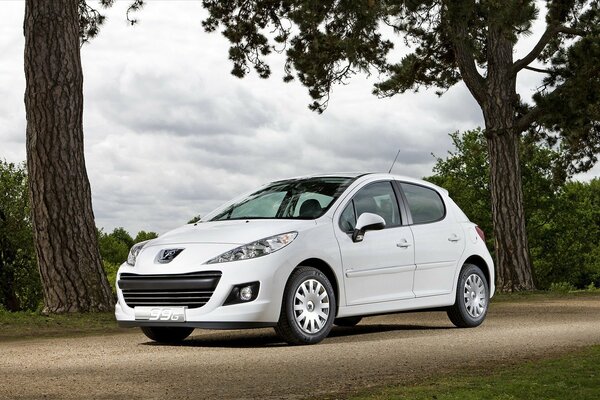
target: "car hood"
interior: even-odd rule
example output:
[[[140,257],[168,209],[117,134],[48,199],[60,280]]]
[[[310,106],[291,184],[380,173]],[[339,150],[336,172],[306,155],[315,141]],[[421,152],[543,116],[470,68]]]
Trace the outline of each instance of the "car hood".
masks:
[[[315,226],[316,220],[287,220],[263,219],[255,220],[251,219],[249,220],[237,220],[206,222],[202,222],[195,224],[190,224],[168,232],[155,239],[148,243],[148,246],[158,246],[178,244],[201,243],[224,244],[232,244],[239,245],[249,243],[264,238],[292,231],[302,231]]]

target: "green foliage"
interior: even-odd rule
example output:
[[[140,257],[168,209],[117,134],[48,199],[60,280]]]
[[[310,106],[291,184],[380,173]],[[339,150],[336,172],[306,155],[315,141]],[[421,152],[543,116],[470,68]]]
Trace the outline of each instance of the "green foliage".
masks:
[[[154,232],[139,231],[134,240],[134,243],[137,243],[153,239],[158,237],[158,233]]]
[[[116,282],[117,272],[120,265],[120,264],[111,263],[111,262],[104,260],[103,261],[103,267],[110,285],[114,294],[116,295]]]
[[[136,243],[152,239],[158,237],[157,233],[153,232],[139,231],[134,240],[124,228],[120,227],[115,229],[110,233],[104,233],[101,228],[98,232],[100,252],[103,260],[111,265],[119,265],[126,261],[130,248]]]
[[[36,309],[42,301],[42,292],[33,245],[33,238],[28,199],[28,188],[26,170],[23,164],[17,165],[0,160],[0,305],[6,309],[12,311],[27,309]]]
[[[553,282],[561,282],[581,288],[593,283],[600,284],[600,209],[600,179],[595,179],[587,183],[568,181],[565,171],[565,159],[564,154],[526,137],[521,142],[523,184],[527,229],[537,285],[541,288],[549,288]],[[449,152],[446,158],[438,158],[433,170],[434,175],[426,179],[449,190],[451,196],[469,217],[481,227],[486,233],[488,247],[493,248],[493,237],[487,149],[482,129],[476,129],[462,134],[456,133],[450,134],[455,150]]]
[[[207,32],[214,32],[222,25],[222,33],[230,42],[229,58],[233,63],[232,75],[243,77],[253,67],[260,77],[266,78],[272,73],[264,58],[273,51],[280,52],[287,51],[284,81],[292,81],[294,70],[300,82],[309,88],[309,93],[315,101],[309,108],[323,112],[332,84],[341,83],[349,76],[358,71],[368,72],[372,68],[384,70],[387,62],[386,56],[393,44],[384,39],[378,29],[386,4],[379,1],[282,1],[261,0],[250,2],[239,0],[229,1],[203,0],[204,7],[208,9],[210,16],[202,23]]]
[[[28,196],[27,172],[24,164],[17,165],[0,160],[0,307],[8,311],[29,310],[35,310],[39,308],[43,300],[42,289],[35,254]],[[139,231],[134,240],[124,228],[116,228],[109,234],[98,230],[100,251],[107,276],[114,290],[117,269],[127,258],[130,247],[135,243],[155,238],[159,236],[154,232]]]
[[[158,237],[157,233],[153,232],[139,231],[134,239],[124,228],[120,227],[115,229],[110,233],[106,233],[101,229],[98,230],[100,253],[103,260],[103,266],[110,284],[114,293],[116,293],[116,277],[119,266],[127,260],[129,251],[133,244],[152,239]]]
[[[79,24],[79,33],[81,44],[87,43],[93,38],[97,36],[101,27],[105,23],[106,18],[99,10],[91,6],[89,0],[78,0]],[[131,0],[128,8],[126,12],[127,21],[132,25],[138,23],[137,19],[131,17],[132,14],[140,10],[145,4],[144,0]],[[105,9],[112,7],[116,0],[98,0],[99,6]]]
[[[127,259],[129,250],[133,243],[133,240],[129,234],[123,235],[120,231],[124,232],[123,228],[118,228],[109,234],[105,233],[101,230],[99,230],[99,238],[98,238],[101,257],[105,261],[110,263],[119,265]]]
[[[585,37],[567,49],[561,49],[552,58],[552,67],[543,82],[544,87],[560,87],[552,92],[543,91],[535,94],[534,99],[538,105],[548,111],[541,116],[538,124],[530,130],[534,131],[539,126],[545,128],[546,140],[555,144],[558,140],[570,158],[570,167],[572,171],[588,170],[597,160],[597,155],[600,149],[600,36],[597,32],[596,35]]]
[[[538,279],[546,287],[552,282],[564,281],[581,288],[592,283],[600,287],[600,179],[596,178],[588,183],[578,182],[569,182],[562,189],[558,198],[556,210],[553,216],[546,221],[538,230],[538,239],[533,243],[531,248]]]
[[[555,283],[551,283],[549,289],[552,292],[564,293],[568,293],[576,290],[575,286],[568,282],[557,282]]]

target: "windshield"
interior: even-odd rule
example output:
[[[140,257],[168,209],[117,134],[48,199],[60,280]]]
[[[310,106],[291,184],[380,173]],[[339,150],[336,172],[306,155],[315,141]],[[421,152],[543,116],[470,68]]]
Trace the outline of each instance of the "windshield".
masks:
[[[323,215],[335,200],[341,195],[354,179],[347,177],[315,177],[274,182],[230,206],[211,219],[211,221],[240,219],[314,219]]]

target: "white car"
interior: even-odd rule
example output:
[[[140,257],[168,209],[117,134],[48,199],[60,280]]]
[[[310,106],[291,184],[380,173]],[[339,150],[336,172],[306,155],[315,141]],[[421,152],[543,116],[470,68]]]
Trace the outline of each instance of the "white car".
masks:
[[[140,327],[150,339],[160,342],[178,342],[189,336],[194,328],[223,329],[274,327],[277,333],[290,344],[308,344],[320,342],[327,336],[333,325],[354,326],[365,316],[412,310],[445,309],[452,323],[459,327],[475,327],[483,322],[494,290],[494,264],[485,244],[482,230],[470,221],[443,189],[425,181],[395,175],[375,173],[371,174],[338,174],[301,177],[273,182],[222,206],[198,222],[181,227],[152,240],[134,245],[127,260],[118,271],[116,317],[120,325]]]

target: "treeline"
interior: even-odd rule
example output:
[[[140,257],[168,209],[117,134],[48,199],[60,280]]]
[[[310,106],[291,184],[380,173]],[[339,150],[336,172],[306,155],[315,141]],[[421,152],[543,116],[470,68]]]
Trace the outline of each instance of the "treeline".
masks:
[[[530,252],[532,256],[535,283],[538,289],[560,289],[600,287],[600,179],[595,178],[588,182],[577,182],[569,179],[569,160],[560,152],[560,147],[543,145],[525,137],[521,142],[521,171],[523,178],[524,203]],[[455,148],[445,158],[438,158],[433,170],[434,175],[426,179],[447,189],[452,197],[473,222],[477,223],[485,232],[489,249],[494,248],[489,181],[489,167],[486,142],[481,129],[461,133],[450,134]]]
[[[0,308],[12,311],[42,309],[43,296],[33,243],[33,235],[28,198],[27,176],[25,165],[9,163],[0,160]],[[126,260],[130,247],[135,243],[157,237],[155,232],[140,231],[134,238],[124,228],[117,228],[108,234],[101,229],[98,230],[99,247],[103,262],[109,281],[114,288],[116,272],[120,264]]]

